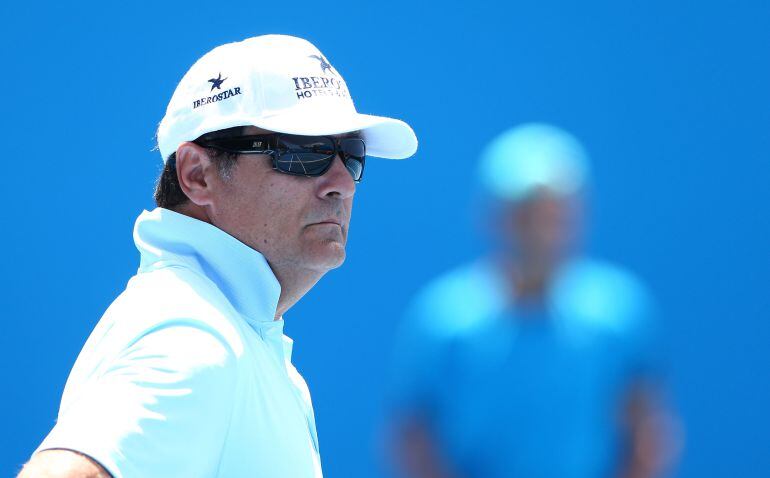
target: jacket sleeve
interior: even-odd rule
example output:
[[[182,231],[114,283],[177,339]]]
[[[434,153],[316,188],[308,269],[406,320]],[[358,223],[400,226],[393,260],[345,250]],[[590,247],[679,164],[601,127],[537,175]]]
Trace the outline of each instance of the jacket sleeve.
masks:
[[[116,478],[186,476],[215,476],[229,424],[236,386],[237,368],[236,357],[226,340],[206,324],[188,320],[169,320],[148,331],[125,346],[114,360],[98,374],[93,375],[62,403],[56,425],[36,451],[53,448],[71,449],[87,455],[97,461]]]

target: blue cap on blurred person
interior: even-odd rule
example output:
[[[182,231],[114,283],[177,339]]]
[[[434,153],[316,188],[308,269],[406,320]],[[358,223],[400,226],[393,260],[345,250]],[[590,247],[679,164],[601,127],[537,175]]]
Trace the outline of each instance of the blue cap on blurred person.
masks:
[[[528,123],[510,129],[497,136],[482,153],[480,168],[480,179],[486,190],[497,198],[513,201],[525,199],[537,190],[545,189],[554,194],[565,196],[579,192],[588,180],[590,166],[586,152],[578,140],[573,136],[560,128],[544,123]]]

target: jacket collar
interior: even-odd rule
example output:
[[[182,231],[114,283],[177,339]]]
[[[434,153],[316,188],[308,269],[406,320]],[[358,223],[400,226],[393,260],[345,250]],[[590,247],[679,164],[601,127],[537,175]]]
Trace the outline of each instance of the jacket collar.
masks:
[[[281,289],[278,281],[263,255],[222,230],[206,222],[163,208],[156,208],[151,211],[144,210],[137,218],[134,229],[134,240],[141,257],[139,272],[145,272],[171,264],[180,264],[197,270],[215,283],[230,301],[236,310],[255,326],[264,326],[266,322],[273,322]],[[283,319],[272,325],[282,328]]]

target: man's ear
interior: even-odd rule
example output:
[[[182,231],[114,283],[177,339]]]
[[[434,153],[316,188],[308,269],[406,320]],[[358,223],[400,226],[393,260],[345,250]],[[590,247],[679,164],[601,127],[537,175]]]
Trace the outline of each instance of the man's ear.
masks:
[[[176,155],[176,170],[179,184],[185,195],[189,198],[191,202],[199,206],[205,206],[212,204],[212,189],[215,179],[212,174],[216,174],[215,167],[205,149],[197,144],[190,142],[185,142],[178,147]]]

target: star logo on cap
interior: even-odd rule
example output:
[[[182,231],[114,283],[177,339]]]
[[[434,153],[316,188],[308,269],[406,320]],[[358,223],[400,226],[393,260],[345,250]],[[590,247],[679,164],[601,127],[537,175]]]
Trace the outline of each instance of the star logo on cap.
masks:
[[[221,90],[221,85],[227,78],[227,77],[223,79],[221,76],[221,71],[218,76],[218,78],[212,78],[207,81],[212,83],[212,86],[210,91],[213,91],[214,87]]]
[[[318,60],[320,62],[320,66],[323,74],[327,69],[330,73],[335,74],[333,73],[331,64],[323,57],[318,55],[309,55],[310,58],[314,58]]]

